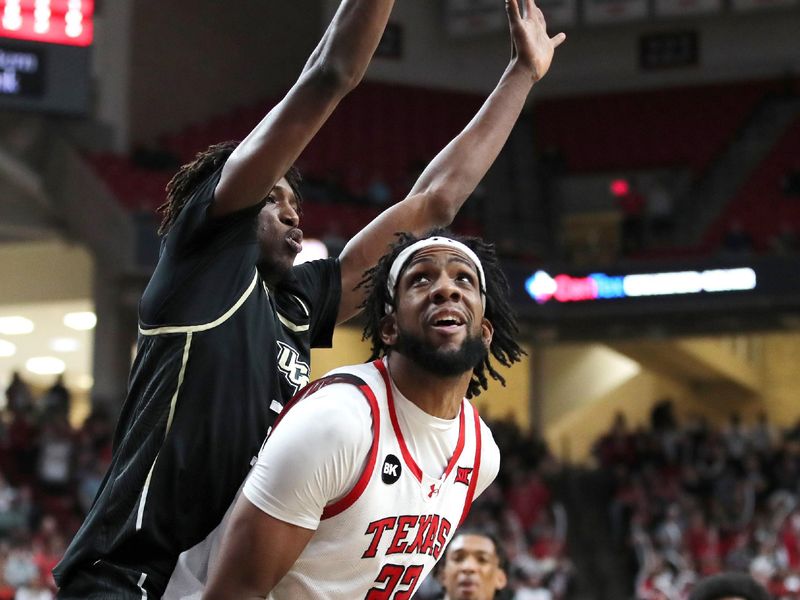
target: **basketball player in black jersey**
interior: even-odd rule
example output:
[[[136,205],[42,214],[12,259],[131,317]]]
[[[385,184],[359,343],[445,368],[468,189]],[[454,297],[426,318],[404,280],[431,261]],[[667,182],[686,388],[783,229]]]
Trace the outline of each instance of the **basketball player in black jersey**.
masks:
[[[113,460],[91,510],[54,573],[62,599],[154,599],[162,595],[180,554],[203,541],[223,517],[281,406],[308,381],[310,348],[330,346],[334,325],[353,316],[364,298],[356,283],[387,249],[396,230],[420,232],[449,223],[497,156],[521,110],[532,83],[545,74],[562,35],[524,76],[511,68],[475,119],[425,170],[406,199],[387,210],[351,239],[339,257],[292,266],[302,242],[296,172],[290,167],[339,102],[361,80],[391,12],[394,0],[344,0],[294,86],[241,143],[214,146],[180,171],[168,186],[161,231],[163,235],[159,262],[140,302],[138,348],[114,441]]]
[[[508,561],[504,550],[498,539],[490,533],[463,527],[456,534],[448,546],[438,572],[438,578],[444,591],[443,600],[494,600],[507,584]]]

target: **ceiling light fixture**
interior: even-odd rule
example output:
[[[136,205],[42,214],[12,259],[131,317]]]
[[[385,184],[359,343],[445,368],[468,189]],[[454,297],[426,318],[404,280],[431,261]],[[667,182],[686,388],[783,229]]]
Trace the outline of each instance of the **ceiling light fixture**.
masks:
[[[32,333],[34,329],[34,323],[30,319],[20,316],[8,316],[4,317],[0,317],[0,334],[7,335],[20,335]]]
[[[75,338],[62,337],[60,338],[52,338],[49,343],[49,348],[55,352],[64,353],[76,352],[80,348],[80,343]]]
[[[0,339],[0,357],[10,357],[15,355],[16,351],[16,345],[11,342],[4,340]]]
[[[54,375],[63,373],[65,369],[65,362],[55,357],[43,356],[41,357],[35,357],[26,361],[26,369],[32,373],[39,375]]]
[[[95,327],[97,319],[95,313],[90,311],[84,311],[80,312],[73,312],[65,314],[63,320],[64,325],[72,329],[83,331],[92,329]]]

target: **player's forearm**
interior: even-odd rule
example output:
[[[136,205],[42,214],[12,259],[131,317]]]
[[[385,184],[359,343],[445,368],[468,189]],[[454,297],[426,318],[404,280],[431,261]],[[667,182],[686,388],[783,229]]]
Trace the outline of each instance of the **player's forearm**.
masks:
[[[508,138],[524,106],[529,93],[534,83],[531,72],[513,61],[505,71],[498,84],[476,115],[463,131],[441,151],[425,170],[416,183],[410,195],[422,194],[441,205],[436,212],[445,222],[436,224],[447,225],[484,176],[497,157]]]
[[[304,71],[317,69],[341,81],[349,88],[355,87],[363,77],[380,40],[394,4],[394,0],[343,0],[325,34],[305,65]]]

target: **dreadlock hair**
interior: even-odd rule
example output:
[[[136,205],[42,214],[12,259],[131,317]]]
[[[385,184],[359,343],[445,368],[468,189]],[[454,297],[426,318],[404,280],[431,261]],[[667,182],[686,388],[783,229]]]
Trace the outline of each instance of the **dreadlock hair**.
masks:
[[[443,228],[437,228],[418,238],[410,233],[397,233],[397,241],[390,251],[379,260],[376,266],[366,271],[357,288],[364,288],[366,296],[362,304],[366,321],[362,338],[371,342],[371,360],[384,356],[390,349],[383,342],[380,336],[380,322],[386,314],[385,306],[397,306],[389,295],[387,288],[388,277],[392,264],[402,250],[419,240],[435,236],[449,237],[464,244],[475,252],[482,264],[485,273],[486,299],[485,317],[492,323],[494,331],[487,357],[474,368],[466,396],[472,398],[479,395],[481,391],[488,388],[487,371],[490,376],[505,386],[505,380],[489,361],[491,355],[502,365],[507,367],[520,360],[525,353],[514,338],[519,330],[508,298],[509,286],[495,253],[493,244],[485,242],[479,238],[458,236]]]
[[[166,235],[178,217],[184,206],[198,186],[225,163],[240,142],[236,141],[228,141],[212,145],[204,151],[198,153],[193,161],[182,166],[166,186],[167,200],[156,209],[162,214],[162,220],[158,230],[158,235]],[[292,189],[299,206],[302,200],[302,195],[300,189],[301,176],[296,167],[292,166],[284,176]]]

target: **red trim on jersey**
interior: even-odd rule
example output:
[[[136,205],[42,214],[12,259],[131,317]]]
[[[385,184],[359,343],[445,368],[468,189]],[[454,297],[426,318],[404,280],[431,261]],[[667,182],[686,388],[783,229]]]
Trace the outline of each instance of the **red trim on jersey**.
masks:
[[[380,430],[380,413],[376,398],[370,387],[359,377],[350,373],[339,373],[324,377],[309,384],[302,389],[286,404],[273,425],[273,431],[291,408],[304,398],[326,386],[337,383],[345,383],[353,385],[363,394],[370,406],[372,419],[373,439],[366,465],[355,486],[342,498],[324,508],[321,519],[329,518],[338,514],[345,510],[357,500],[367,486],[376,462]]]
[[[348,373],[339,373],[320,378],[308,384],[297,392],[283,407],[272,426],[271,430],[274,430],[291,408],[304,398],[324,387],[336,383],[346,383],[351,384],[357,387],[366,386],[366,383],[360,378],[355,375]]]
[[[387,396],[390,419],[392,426],[400,447],[403,458],[409,469],[421,484],[422,480],[422,471],[416,462],[408,449],[403,436],[396,413],[390,377],[383,361],[379,359],[373,362],[376,367],[383,377],[387,392]],[[440,479],[442,482],[450,474],[459,458],[465,444],[465,403],[462,401],[459,418],[459,431],[458,440],[454,452],[449,461],[444,473]]]
[[[459,523],[459,527],[464,522],[470,510],[475,493],[479,476],[481,460],[481,425],[478,410],[473,406],[473,410],[475,434],[475,443],[476,447],[474,464],[474,468],[465,501],[464,509]]]
[[[380,414],[377,400],[372,389],[364,382],[357,386],[368,402],[370,406],[372,417],[373,438],[367,462],[355,486],[342,498],[324,508],[321,516],[321,520],[327,519],[336,516],[351,506],[361,495],[368,485],[376,464],[380,434]]]

